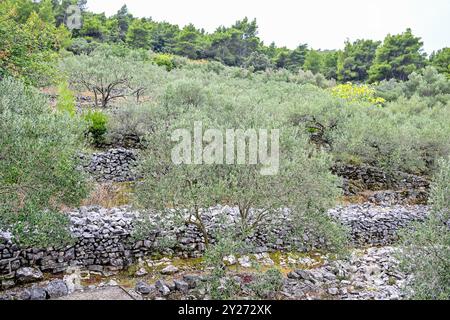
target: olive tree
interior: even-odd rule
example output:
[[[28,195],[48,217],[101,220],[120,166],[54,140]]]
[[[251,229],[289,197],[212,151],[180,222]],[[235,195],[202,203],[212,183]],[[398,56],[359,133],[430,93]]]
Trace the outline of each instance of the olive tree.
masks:
[[[332,160],[322,152],[314,151],[304,134],[293,127],[286,127],[279,131],[279,141],[272,135],[280,127],[268,117],[262,117],[254,112],[248,112],[245,116],[240,108],[220,111],[220,118],[212,112],[194,109],[180,119],[170,124],[165,123],[162,127],[149,137],[149,147],[144,156],[141,166],[142,182],[137,189],[137,204],[143,207],[154,209],[164,219],[170,216],[177,217],[176,221],[197,226],[203,235],[206,246],[209,245],[213,230],[209,230],[206,221],[210,207],[220,204],[237,208],[239,218],[235,223],[236,234],[244,238],[259,230],[271,230],[278,224],[287,224],[282,215],[284,210],[288,210],[293,235],[304,232],[306,227],[316,229],[317,225],[309,220],[313,217],[322,216],[321,224],[331,226],[320,229],[321,235],[335,244],[330,242],[331,247],[338,248],[344,241],[344,236],[339,227],[325,215],[325,211],[332,206],[338,195],[338,179],[328,171]],[[171,135],[181,129],[185,130],[181,140],[192,142],[188,150],[181,150],[183,161],[174,163],[173,154],[180,152]],[[227,129],[235,127],[233,140],[236,147],[227,155],[230,140],[226,139]],[[199,138],[196,123],[203,124],[204,135]],[[254,138],[258,139],[259,150],[252,149],[250,142]],[[242,150],[244,150],[244,162],[238,162]],[[227,158],[231,153],[235,161],[230,163]],[[330,231],[339,233],[340,237],[326,233]],[[209,129],[214,129],[216,133],[224,133],[213,136]],[[265,137],[260,129],[267,130],[269,135]],[[280,156],[275,152],[278,143]],[[262,161],[264,151],[267,157]],[[256,130],[246,132],[249,128]],[[195,158],[202,155],[204,159]]]
[[[177,165],[172,161],[171,152],[171,139],[172,131],[177,129],[177,125],[169,128],[162,127],[147,138],[149,148],[144,152],[141,166],[142,182],[137,188],[137,204],[147,208],[158,210],[165,217],[172,217],[173,222],[178,222],[195,225],[202,233],[206,246],[209,246],[209,237],[203,217],[203,211],[219,202],[215,197],[222,193],[218,190],[221,188],[220,181],[214,171],[219,168],[215,166],[207,166]]]
[[[67,75],[71,85],[80,90],[87,90],[94,95],[95,105],[105,108],[114,100],[120,98],[124,98],[128,96],[136,96],[138,101],[145,91],[145,81],[141,80],[145,72],[145,63],[128,57],[119,57],[115,55],[105,53],[105,50],[99,50],[88,55],[72,56],[65,59],[61,64],[61,68]]]
[[[22,83],[7,78],[0,82],[0,229],[12,231],[16,240],[20,243],[25,245],[46,246],[50,244],[60,244],[68,240],[67,218],[58,212],[63,205],[76,205],[86,194],[85,180],[83,174],[76,169],[77,165],[76,153],[82,142],[82,136],[83,128],[81,122],[66,112],[55,112],[51,110],[47,100],[34,89],[25,87]]]
[[[418,299],[429,299],[433,300],[438,299],[446,300],[450,299],[450,158],[439,160],[439,167],[434,176],[434,180],[431,188],[430,203],[432,207],[429,219],[425,223],[417,224],[402,233],[402,243],[400,257],[401,264],[405,271],[413,275],[413,279],[407,288],[412,297]]]

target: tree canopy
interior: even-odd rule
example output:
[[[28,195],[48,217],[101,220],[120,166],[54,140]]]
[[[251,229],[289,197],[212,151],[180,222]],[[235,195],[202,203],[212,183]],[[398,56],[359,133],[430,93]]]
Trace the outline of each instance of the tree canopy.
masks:
[[[376,50],[375,59],[369,70],[369,77],[370,81],[379,81],[383,80],[396,79],[404,81],[408,79],[409,74],[424,67],[426,63],[426,58],[422,48],[423,47],[423,43],[420,38],[413,35],[411,29],[407,29],[404,33],[396,35],[388,35],[381,46]]]
[[[317,50],[308,47],[307,43],[301,43],[294,49],[279,47],[274,43],[267,45],[259,38],[257,21],[245,17],[230,26],[220,26],[214,32],[208,33],[191,24],[182,27],[164,21],[159,22],[149,18],[138,18],[133,16],[125,5],[120,8],[116,14],[109,17],[86,10],[86,0],[44,0],[37,2],[30,0],[5,0],[0,3],[0,38],[1,50],[0,75],[20,76],[30,82],[36,83],[36,79],[30,79],[31,74],[49,73],[50,68],[42,67],[56,58],[55,53],[65,47],[76,54],[92,52],[93,48],[101,43],[126,45],[135,49],[144,49],[159,53],[183,56],[192,59],[206,59],[220,62],[228,66],[252,68],[256,72],[274,68],[285,69],[295,73],[300,70],[323,74],[327,79],[335,79],[341,82],[373,82],[394,79],[405,81],[412,72],[420,70],[427,64],[431,64],[441,73],[449,75],[450,56],[448,47],[433,53],[428,60],[422,49],[423,42],[409,29],[400,34],[387,36],[382,43],[368,39],[359,39],[353,42],[347,41],[343,50]],[[73,4],[79,5],[82,15],[82,27],[69,32],[65,27],[67,16],[66,9]],[[37,68],[45,69],[37,73]]]

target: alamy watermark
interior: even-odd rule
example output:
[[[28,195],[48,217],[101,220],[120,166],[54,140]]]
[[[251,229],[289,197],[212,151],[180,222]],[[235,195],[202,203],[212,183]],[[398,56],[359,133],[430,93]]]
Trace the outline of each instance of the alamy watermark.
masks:
[[[65,23],[68,29],[72,31],[77,29],[81,29],[82,27],[82,15],[81,8],[77,5],[69,5],[66,10],[65,21]]]
[[[173,148],[171,154],[171,158],[174,164],[179,165],[210,165],[214,164],[241,165],[261,165],[260,175],[278,175],[280,158],[279,143],[280,132],[279,129],[271,129],[269,138],[269,130],[265,129],[228,129],[224,130],[216,129],[208,129],[204,131],[202,122],[195,122],[192,135],[192,130],[186,129],[177,129],[172,133],[171,138],[172,142],[178,142]]]

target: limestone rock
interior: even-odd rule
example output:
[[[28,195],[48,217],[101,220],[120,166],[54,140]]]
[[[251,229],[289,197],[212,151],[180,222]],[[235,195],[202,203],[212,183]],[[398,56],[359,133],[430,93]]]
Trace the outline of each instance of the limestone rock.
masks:
[[[18,269],[16,272],[16,277],[19,282],[24,283],[28,283],[38,281],[43,279],[43,273],[38,269],[30,267],[25,267]]]
[[[168,266],[161,270],[161,274],[166,275],[172,275],[178,272],[179,269],[176,267],[172,265],[168,265]]]
[[[175,289],[180,291],[184,293],[188,292],[189,290],[189,284],[187,282],[180,280],[174,280],[175,285]]]
[[[145,282],[141,281],[140,281],[136,284],[135,289],[135,291],[141,294],[146,295],[150,294],[153,290],[155,288]]]
[[[249,257],[247,256],[243,256],[238,259],[239,264],[244,268],[251,268],[252,266],[252,264]]]
[[[30,300],[46,300],[47,294],[45,290],[43,288],[35,287],[30,290]]]
[[[50,298],[52,299],[62,297],[68,295],[69,291],[67,286],[63,280],[53,280],[46,286],[45,290]]]

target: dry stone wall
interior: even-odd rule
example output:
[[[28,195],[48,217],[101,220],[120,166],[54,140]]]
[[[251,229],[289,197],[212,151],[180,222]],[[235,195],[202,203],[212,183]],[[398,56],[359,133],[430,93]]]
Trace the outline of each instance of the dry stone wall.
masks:
[[[396,204],[403,203],[426,203],[428,195],[429,181],[425,178],[401,172],[386,173],[381,169],[366,165],[361,165],[357,166],[340,163],[336,163],[332,169],[333,173],[343,178],[343,190],[346,195],[356,195],[361,192],[369,190],[383,192],[378,192],[369,201],[379,204],[384,203]],[[91,155],[80,155],[83,161],[83,169],[89,173],[96,180],[102,182],[109,181],[118,182],[133,181],[137,179],[136,167],[138,152],[131,149],[118,148],[109,150],[101,153],[95,153]]]
[[[0,283],[2,288],[12,287],[19,282],[24,268],[33,267],[43,272],[58,273],[65,271],[69,266],[80,266],[93,271],[104,272],[115,271],[125,268],[133,263],[140,257],[149,256],[159,251],[157,239],[158,231],[150,232],[145,240],[134,241],[132,237],[135,224],[142,216],[139,212],[133,211],[128,207],[109,209],[94,206],[84,207],[70,214],[71,231],[76,240],[75,245],[60,249],[53,248],[41,249],[36,248],[28,249],[19,248],[13,241],[11,234],[7,232],[0,232]],[[421,221],[426,218],[428,210],[426,206],[396,207],[379,207],[367,204],[342,207],[330,210],[329,214],[349,228],[352,240],[357,245],[387,245],[395,242],[397,231],[414,221]],[[193,225],[186,228],[173,228],[173,235],[177,240],[173,247],[165,252],[183,256],[193,256],[201,254],[204,249],[203,239],[199,231]],[[301,243],[292,249],[292,242],[286,238],[290,223],[286,223],[284,227],[277,228],[272,236],[260,231],[247,240],[255,247],[255,252],[263,252],[275,250],[281,250],[302,249]],[[218,217],[226,213],[231,221],[238,218],[237,210],[230,207],[215,207],[210,210],[210,215],[206,218],[208,231],[213,235],[221,228]],[[280,216],[282,220],[288,221],[287,217]],[[320,247],[320,239],[316,239],[317,243]],[[288,215],[288,210],[284,210],[284,214]],[[309,237],[306,233],[304,241]]]
[[[376,191],[381,191],[392,190],[388,192],[377,193],[377,196],[371,202],[380,203],[386,202],[395,203],[409,202],[420,203],[426,203],[428,195],[428,191],[430,184],[426,178],[398,171],[397,172],[387,173],[381,169],[367,165],[351,165],[340,163],[336,163],[332,169],[333,173],[343,178],[343,190],[346,195],[356,195],[367,190]]]
[[[89,173],[94,179],[100,182],[110,181],[119,182],[134,181],[136,178],[135,170],[137,157],[137,152],[129,149],[111,149],[102,153],[95,153],[91,155],[80,155],[83,165],[83,169]]]

